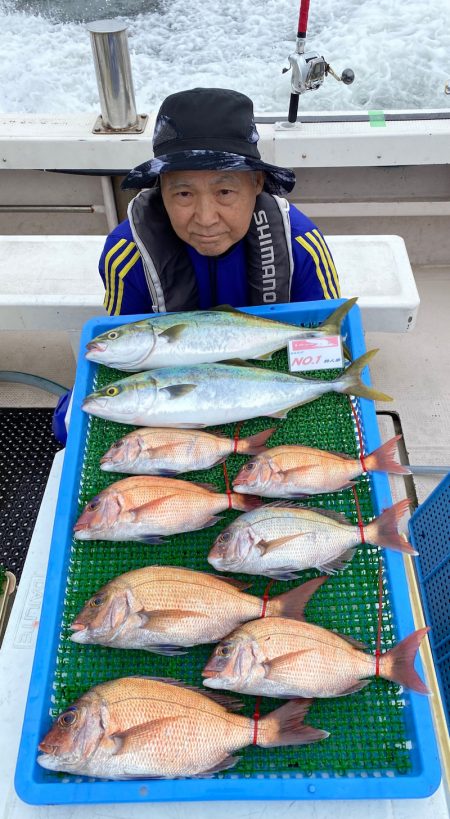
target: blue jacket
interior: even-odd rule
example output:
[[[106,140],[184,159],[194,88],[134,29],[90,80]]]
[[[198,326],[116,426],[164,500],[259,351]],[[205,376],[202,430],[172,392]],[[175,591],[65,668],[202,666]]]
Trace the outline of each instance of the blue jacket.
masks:
[[[114,229],[107,238],[99,263],[99,271],[105,287],[105,308],[110,315],[126,315],[152,312],[152,300],[147,284],[140,254],[134,242],[129,221],[125,220]],[[291,302],[340,298],[340,293],[338,278],[330,251],[321,233],[311,220],[292,205],[290,205],[291,240],[294,263],[291,292]],[[200,309],[207,309],[219,304],[228,304],[237,308],[248,305],[246,282],[246,265],[244,242],[240,241],[228,253],[218,257],[203,256],[187,244],[186,248],[196,274]]]

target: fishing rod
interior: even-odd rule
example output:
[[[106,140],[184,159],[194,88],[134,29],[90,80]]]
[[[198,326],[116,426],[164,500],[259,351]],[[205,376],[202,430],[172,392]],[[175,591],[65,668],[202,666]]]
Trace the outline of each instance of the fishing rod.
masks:
[[[297,37],[296,42],[296,51],[289,56],[290,67],[283,69],[283,74],[292,69],[291,92],[288,119],[289,123],[294,124],[297,120],[299,95],[309,90],[317,90],[323,82],[325,77],[330,74],[337,80],[349,85],[354,81],[354,71],[349,68],[345,69],[340,77],[335,73],[331,67],[319,53],[314,51],[305,51],[305,45],[309,10],[310,0],[300,0],[300,6]]]

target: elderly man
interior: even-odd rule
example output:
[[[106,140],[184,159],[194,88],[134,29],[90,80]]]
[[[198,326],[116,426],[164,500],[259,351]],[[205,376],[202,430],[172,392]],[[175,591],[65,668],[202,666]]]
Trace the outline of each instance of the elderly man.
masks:
[[[315,224],[281,196],[294,188],[295,176],[292,171],[262,162],[257,146],[259,136],[253,119],[253,103],[245,95],[226,89],[199,88],[173,94],[164,101],[158,114],[153,140],[154,158],[130,171],[121,187],[128,189],[142,189],[129,204],[128,218],[108,236],[98,267],[105,286],[105,308],[113,315],[213,308],[221,304],[243,306],[336,298],[340,296],[338,279],[329,248]]]

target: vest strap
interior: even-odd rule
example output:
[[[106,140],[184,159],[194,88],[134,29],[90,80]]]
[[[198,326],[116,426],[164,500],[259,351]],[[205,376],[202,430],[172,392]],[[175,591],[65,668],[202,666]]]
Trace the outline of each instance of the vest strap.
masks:
[[[154,312],[166,312],[198,309],[199,298],[195,271],[184,242],[174,232],[164,206],[159,187],[140,191],[128,206],[128,216],[134,240],[141,256]],[[256,305],[289,302],[293,269],[293,262],[289,218],[289,203],[285,199],[263,192],[258,195],[249,230],[244,240],[248,288],[248,305]]]

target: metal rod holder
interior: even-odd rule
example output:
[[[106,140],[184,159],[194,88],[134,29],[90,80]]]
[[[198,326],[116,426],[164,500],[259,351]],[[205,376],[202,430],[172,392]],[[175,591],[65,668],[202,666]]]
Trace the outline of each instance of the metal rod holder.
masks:
[[[139,133],[144,130],[147,119],[146,115],[137,116],[129,52],[128,48],[127,27],[125,23],[115,20],[102,20],[90,22],[87,26],[90,34],[102,115],[97,120],[93,129],[94,133],[130,132]]]

